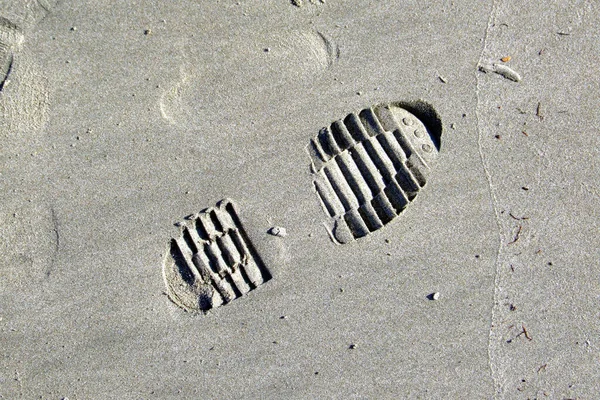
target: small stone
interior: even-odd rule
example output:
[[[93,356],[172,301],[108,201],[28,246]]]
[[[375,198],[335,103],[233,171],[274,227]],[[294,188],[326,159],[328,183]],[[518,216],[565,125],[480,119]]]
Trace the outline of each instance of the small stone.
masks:
[[[280,315],[280,319],[285,319],[289,318],[285,315],[281,316]]]
[[[144,31],[144,35],[148,35],[152,34],[152,33],[151,29],[145,29]]]
[[[362,93],[361,91],[357,91],[356,93],[359,97],[360,95],[361,97]]]
[[[285,237],[287,236],[287,232],[285,228],[276,226],[274,226],[268,230],[268,233],[271,235],[279,237]]]
[[[267,47],[268,48],[264,48],[263,51],[267,53],[271,51],[271,49]]]
[[[355,344],[350,344],[349,347],[349,349],[356,349],[357,347],[357,345]]]
[[[450,126],[450,128],[454,130],[455,128],[456,130],[456,127],[454,123],[451,123]]]
[[[70,31],[77,31],[77,27],[75,26],[74,26],[70,28]]]
[[[442,76],[438,76],[439,80],[443,83],[447,83],[448,82],[446,78]]]
[[[435,301],[439,299],[440,297],[440,293],[438,292],[434,292],[427,296],[430,300]]]

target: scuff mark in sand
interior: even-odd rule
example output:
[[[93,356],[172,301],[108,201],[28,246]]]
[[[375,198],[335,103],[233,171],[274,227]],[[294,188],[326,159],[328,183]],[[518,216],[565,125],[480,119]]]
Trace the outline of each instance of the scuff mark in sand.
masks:
[[[50,262],[46,270],[46,277],[50,277],[51,274],[54,269],[57,262],[57,257],[59,252],[60,246],[60,238],[59,223],[54,207],[51,207],[50,212],[51,213],[52,231],[54,235],[54,240],[53,253],[51,257]]]
[[[4,84],[4,88],[0,93],[0,129],[6,136],[8,132],[12,134],[22,134],[39,133],[44,127],[48,119],[49,97],[49,86],[48,81],[34,62],[27,54],[21,52],[13,59],[10,77],[10,84]]]
[[[0,7],[0,126],[1,132],[22,133],[39,132],[45,125],[47,118],[47,110],[49,101],[47,81],[33,61],[33,56],[23,52],[23,43],[27,34],[59,4],[58,0],[21,0],[2,3]]]
[[[9,76],[13,68],[14,54],[19,50],[24,39],[23,35],[18,26],[17,26],[7,19],[0,16],[0,92],[3,90],[4,86],[10,84]]]

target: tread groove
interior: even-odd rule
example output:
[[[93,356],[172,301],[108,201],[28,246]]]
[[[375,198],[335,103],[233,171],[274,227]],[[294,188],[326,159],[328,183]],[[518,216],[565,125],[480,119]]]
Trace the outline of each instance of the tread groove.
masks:
[[[359,203],[356,197],[336,162],[330,162],[323,169],[324,175],[331,185],[335,193],[344,207],[345,211],[349,211],[359,206]]]

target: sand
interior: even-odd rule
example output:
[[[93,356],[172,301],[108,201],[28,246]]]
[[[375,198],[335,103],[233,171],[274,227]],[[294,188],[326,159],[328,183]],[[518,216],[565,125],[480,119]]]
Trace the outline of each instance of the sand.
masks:
[[[442,2],[241,0],[156,2],[0,0],[0,221],[0,396],[7,399],[334,398],[594,398],[600,389],[599,356],[599,140],[598,7],[594,2]],[[308,145],[325,126],[375,105],[424,101],[441,117],[441,144],[426,184],[395,219],[361,237],[336,245],[329,232],[331,219],[315,191]],[[181,222],[226,198],[234,200],[246,237],[270,275],[266,282],[244,283],[250,288],[204,313],[175,305],[165,270],[172,240],[183,236]],[[236,232],[217,229],[206,246]],[[201,288],[210,292],[225,274]],[[284,228],[286,235],[273,235],[272,227]],[[236,269],[249,266],[240,256]]]

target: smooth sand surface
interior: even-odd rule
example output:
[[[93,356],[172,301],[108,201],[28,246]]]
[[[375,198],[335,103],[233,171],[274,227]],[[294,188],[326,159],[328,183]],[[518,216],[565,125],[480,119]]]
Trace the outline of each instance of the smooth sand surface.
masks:
[[[600,392],[599,177],[599,6],[593,1],[510,2],[326,0],[291,3],[287,0],[155,1],[116,2],[104,0],[60,2],[0,0],[2,61],[11,65],[0,94],[0,396],[7,399],[334,398],[564,398],[593,399]],[[314,191],[307,146],[323,126],[375,104],[416,100],[429,102],[442,119],[441,149],[426,186],[395,220],[364,237],[342,245],[333,243],[324,225],[328,219]],[[246,294],[205,314],[186,312],[169,300],[162,270],[170,239],[181,231],[172,224],[225,198],[234,199],[248,234],[274,278]],[[286,228],[286,238],[266,233],[273,225]]]

